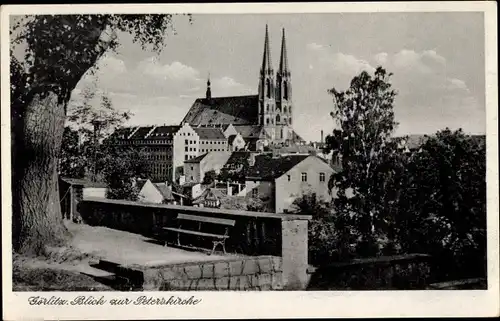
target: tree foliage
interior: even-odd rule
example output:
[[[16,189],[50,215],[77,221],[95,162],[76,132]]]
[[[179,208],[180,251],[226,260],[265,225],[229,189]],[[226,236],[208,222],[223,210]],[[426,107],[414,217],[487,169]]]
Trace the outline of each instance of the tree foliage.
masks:
[[[76,162],[84,166],[84,176],[93,181],[103,181],[103,171],[106,166],[105,161],[108,160],[105,154],[107,150],[102,145],[111,134],[133,115],[129,112],[120,112],[115,109],[107,93],[100,93],[96,81],[95,81],[84,87],[81,94],[82,99],[80,103],[75,104],[70,107],[68,111],[68,123],[74,128],[79,137],[79,147],[76,154],[69,152],[76,152],[73,150],[67,150],[68,148],[63,142],[62,147],[62,157],[68,155],[72,155]]]
[[[398,205],[400,214],[397,218],[397,224],[400,228],[399,238],[404,251],[411,252],[423,252],[431,254],[439,260],[439,266],[447,267],[439,271],[444,278],[462,278],[481,275],[485,276],[486,254],[486,150],[484,140],[473,136],[467,136],[461,130],[453,131],[445,129],[432,136],[408,159],[407,166],[408,175]]]
[[[57,181],[57,173],[67,107],[71,93],[83,76],[95,69],[96,63],[108,50],[117,50],[119,43],[118,34],[122,32],[130,33],[133,37],[133,41],[141,45],[144,49],[149,48],[159,52],[164,46],[168,30],[172,30],[172,16],[163,14],[151,15],[121,15],[100,14],[96,15],[37,15],[16,17],[11,26],[11,98],[13,161],[16,165],[13,169],[13,248],[20,253],[42,253],[45,246],[65,243],[68,234],[63,225],[58,202]],[[22,51],[22,55],[15,54]]]
[[[117,199],[137,201],[138,195],[140,191],[135,183],[137,179],[144,179],[149,176],[146,154],[140,150],[132,148],[128,148],[107,146],[105,156],[103,173],[104,179],[108,187],[106,197],[112,199]]]
[[[83,178],[85,177],[87,165],[88,165],[87,160],[84,156],[80,144],[80,139],[79,132],[75,130],[68,126],[64,128],[63,138],[60,161],[59,162],[59,173],[61,176],[75,178]]]
[[[389,231],[390,219],[387,214],[386,202],[391,202],[391,197],[387,198],[398,169],[394,165],[398,149],[398,142],[391,136],[397,124],[394,119],[393,104],[396,93],[392,88],[390,82],[391,74],[379,66],[375,71],[373,76],[364,71],[351,80],[350,87],[345,91],[338,91],[334,88],[328,91],[334,97],[335,109],[330,115],[338,122],[338,129],[326,138],[327,147],[326,151],[334,150],[334,157],[340,155],[342,168],[340,172],[332,176],[328,186],[336,191],[335,206],[339,229],[345,230],[345,234],[356,234],[360,246],[365,247],[367,255],[374,254],[378,251],[373,246],[378,238],[385,235]],[[380,200],[387,199],[385,203]]]
[[[203,178],[203,184],[210,184],[214,183],[217,177],[215,170],[210,170],[206,172]]]
[[[248,170],[249,166],[248,158],[242,157],[244,158],[237,158],[231,163],[231,167],[225,166],[223,167],[217,176],[217,180],[224,182],[228,182],[226,181],[233,182],[244,183],[245,181],[246,174]]]

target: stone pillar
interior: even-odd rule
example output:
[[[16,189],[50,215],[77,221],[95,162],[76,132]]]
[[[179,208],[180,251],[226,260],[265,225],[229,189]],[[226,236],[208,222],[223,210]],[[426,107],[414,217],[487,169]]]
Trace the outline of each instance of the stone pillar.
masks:
[[[288,219],[284,218],[282,221],[282,250],[283,272],[283,284],[285,290],[304,290],[307,286],[308,250],[308,219]]]

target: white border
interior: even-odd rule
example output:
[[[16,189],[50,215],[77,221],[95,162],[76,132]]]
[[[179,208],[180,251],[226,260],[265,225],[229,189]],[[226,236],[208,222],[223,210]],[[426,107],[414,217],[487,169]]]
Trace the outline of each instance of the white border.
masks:
[[[3,318],[7,320],[20,319],[104,319],[195,318],[336,317],[495,316],[499,316],[499,255],[498,166],[497,29],[496,2],[458,2],[389,2],[367,3],[304,3],[282,4],[275,3],[245,4],[178,4],[48,5],[1,6],[1,13],[1,93],[2,104],[1,119],[2,208],[3,280]],[[113,292],[93,293],[94,297],[104,295],[108,298],[125,296],[132,298],[144,295],[164,296],[177,295],[187,297],[194,295],[203,301],[196,306],[186,307],[164,306],[126,306],[114,307],[107,305],[98,307],[84,306],[29,306],[27,302],[30,293],[12,293],[11,242],[10,158],[10,123],[9,94],[9,15],[24,14],[87,13],[216,13],[220,14],[249,13],[314,13],[337,12],[423,12],[484,11],[485,27],[485,61],[487,121],[487,185],[488,291],[369,291],[349,292],[345,291],[329,292],[215,292],[127,293]],[[71,298],[80,293],[51,292],[45,294]]]

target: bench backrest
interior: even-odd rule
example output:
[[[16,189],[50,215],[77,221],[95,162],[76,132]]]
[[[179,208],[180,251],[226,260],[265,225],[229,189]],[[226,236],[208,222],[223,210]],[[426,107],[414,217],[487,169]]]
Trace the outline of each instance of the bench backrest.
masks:
[[[234,226],[236,221],[235,220],[219,218],[200,216],[185,214],[178,214],[177,219],[182,220],[188,220],[192,221],[209,223],[216,224],[231,226]]]

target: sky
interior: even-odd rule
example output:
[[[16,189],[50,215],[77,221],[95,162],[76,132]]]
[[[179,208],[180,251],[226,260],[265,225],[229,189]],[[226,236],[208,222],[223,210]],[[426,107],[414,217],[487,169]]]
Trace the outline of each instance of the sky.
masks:
[[[346,90],[351,79],[364,70],[371,72],[380,65],[394,74],[391,79],[393,87],[398,93],[394,106],[397,127],[396,134],[430,134],[447,127],[454,129],[460,128],[469,133],[486,133],[484,54],[484,25],[482,13],[444,13],[358,13],[226,15],[193,15],[192,23],[184,16],[175,17],[174,22],[176,31],[167,34],[166,45],[160,54],[142,50],[139,45],[133,44],[129,34],[118,34],[121,45],[116,53],[106,54],[99,62],[95,77],[89,74],[84,77],[72,95],[71,105],[79,104],[82,89],[92,84],[110,97],[115,108],[133,113],[128,125],[165,124],[178,124],[182,119],[196,98],[205,96],[207,75],[211,75],[212,97],[257,94],[258,76],[263,54],[265,27],[268,23],[273,67],[278,70],[282,28],[285,28],[289,63],[293,88],[294,130],[306,140],[319,140],[321,129],[327,134],[336,126],[329,114],[333,109],[332,97],[326,92],[334,86],[337,90]]]

